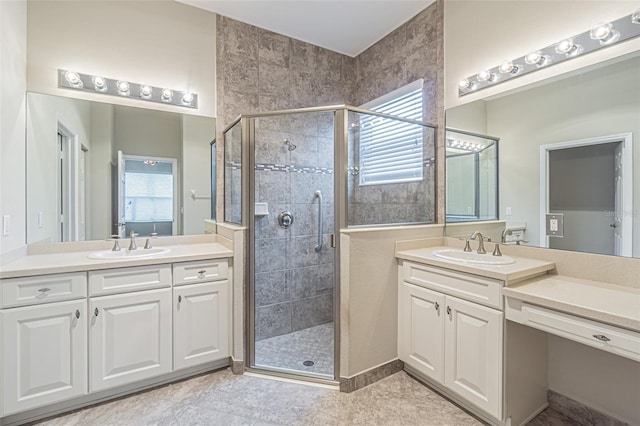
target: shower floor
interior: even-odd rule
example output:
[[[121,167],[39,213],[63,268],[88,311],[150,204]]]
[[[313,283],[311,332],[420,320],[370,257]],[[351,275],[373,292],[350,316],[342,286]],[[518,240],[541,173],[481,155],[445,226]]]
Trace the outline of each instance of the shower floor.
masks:
[[[334,372],[334,324],[332,322],[312,327],[283,335],[260,340],[255,343],[255,360],[256,366],[265,367],[271,367],[330,376],[332,379]],[[304,365],[304,361],[313,361],[313,366]]]

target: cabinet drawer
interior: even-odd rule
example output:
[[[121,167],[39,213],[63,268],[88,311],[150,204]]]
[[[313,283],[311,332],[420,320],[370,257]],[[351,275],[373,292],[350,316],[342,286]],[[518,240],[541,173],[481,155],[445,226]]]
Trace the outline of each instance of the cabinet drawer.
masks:
[[[167,287],[171,286],[172,277],[170,265],[152,265],[139,267],[121,268],[107,270],[93,271],[89,272],[89,292],[90,296],[95,296],[120,293],[125,293],[134,291]]]
[[[7,279],[1,281],[0,306],[4,308],[31,305],[84,298],[87,294],[87,277],[85,272],[79,273],[59,274]]]
[[[501,295],[502,285],[501,281],[458,272],[405,261],[402,267],[404,281],[464,299],[500,309],[502,308],[502,299]]]
[[[584,344],[640,362],[640,333],[554,310],[530,304],[508,297],[505,311],[507,319],[528,326]]]
[[[226,279],[228,275],[228,261],[225,259],[218,259],[212,260],[190,262],[178,263],[173,265],[174,285],[181,285],[220,280]]]

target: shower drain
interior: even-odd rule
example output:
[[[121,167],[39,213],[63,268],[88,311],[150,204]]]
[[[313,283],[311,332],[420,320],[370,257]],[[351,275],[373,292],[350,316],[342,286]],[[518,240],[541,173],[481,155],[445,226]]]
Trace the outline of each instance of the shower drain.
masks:
[[[310,360],[307,360],[303,362],[303,365],[307,367],[309,367],[314,366],[315,362]]]

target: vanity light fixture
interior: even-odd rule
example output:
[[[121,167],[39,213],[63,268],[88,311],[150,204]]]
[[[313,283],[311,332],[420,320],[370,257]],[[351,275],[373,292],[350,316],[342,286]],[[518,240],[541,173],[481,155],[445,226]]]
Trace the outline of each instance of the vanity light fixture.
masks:
[[[156,160],[152,160],[146,159],[148,160],[144,160],[143,163],[148,166],[154,166],[158,164],[158,161]]]
[[[198,95],[189,91],[180,91],[143,84],[135,83],[125,80],[119,80],[107,78],[100,75],[95,75],[79,73],[74,71],[58,69],[58,79],[59,87],[87,91],[95,93],[102,93],[108,95],[124,97],[172,105],[197,109],[198,107]]]
[[[614,44],[640,36],[640,8],[633,13],[613,21],[597,25],[589,30],[572,37],[566,38],[544,48],[536,50],[518,58],[505,61],[501,65],[486,69],[476,74],[460,80],[458,84],[458,96],[464,96],[487,87],[491,87],[504,81],[533,72],[539,69],[568,60],[580,55],[589,53]]]

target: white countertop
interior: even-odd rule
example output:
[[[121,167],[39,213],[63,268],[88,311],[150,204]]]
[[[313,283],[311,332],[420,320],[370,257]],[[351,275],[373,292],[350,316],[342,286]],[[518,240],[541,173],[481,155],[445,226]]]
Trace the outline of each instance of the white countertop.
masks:
[[[504,265],[487,265],[467,263],[460,261],[452,261],[437,257],[432,253],[437,250],[443,250],[454,248],[450,246],[435,246],[423,248],[397,251],[396,256],[397,258],[468,273],[505,281],[506,285],[513,281],[545,273],[555,268],[555,263],[547,261],[510,256],[515,259],[515,263]]]
[[[170,249],[168,253],[156,255],[152,257],[127,259],[115,259],[103,260],[89,259],[88,255],[97,250],[85,251],[75,251],[40,254],[29,254],[0,268],[0,275],[2,279],[27,276],[84,271],[147,265],[232,257],[233,251],[216,242],[199,243],[170,245],[161,246]]]
[[[503,289],[503,295],[509,297],[540,306],[634,330],[640,332],[640,289],[557,275],[547,275],[522,282],[512,287]]]

